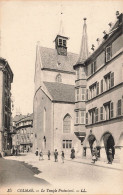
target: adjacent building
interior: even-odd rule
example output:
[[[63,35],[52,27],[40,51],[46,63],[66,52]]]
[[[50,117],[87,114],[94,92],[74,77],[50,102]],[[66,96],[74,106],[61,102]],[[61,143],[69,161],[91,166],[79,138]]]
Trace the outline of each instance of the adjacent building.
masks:
[[[86,133],[85,139],[83,143],[83,155],[90,159],[92,153],[92,149],[95,147],[97,148],[101,160],[107,160],[107,156],[109,148],[111,148],[115,161],[122,161],[123,143],[123,14],[120,14],[117,18],[116,22],[110,29],[109,33],[105,33],[105,36],[103,37],[103,41],[93,53],[85,60],[80,63],[76,64],[74,67],[77,73],[76,86],[75,88],[76,92],[76,99],[79,98],[83,99],[85,96],[85,89],[83,93],[79,86],[86,87],[86,101],[84,102],[77,101],[75,110],[76,116],[76,122],[75,127],[77,126],[79,132],[83,131],[84,128]],[[85,127],[79,129],[81,118],[81,110],[84,110],[84,116],[86,111],[86,118]]]
[[[33,123],[34,133],[34,143],[33,147],[34,151],[38,148],[40,150],[46,151],[50,149],[52,153],[57,148],[59,152],[63,150],[67,153],[70,153],[71,148],[74,147],[79,151],[81,147],[81,143],[79,141],[77,137],[74,133],[74,110],[75,98],[74,91],[75,75],[75,71],[73,70],[73,66],[76,62],[78,58],[78,55],[67,51],[67,44],[68,38],[61,33],[59,33],[56,37],[54,41],[55,49],[48,48],[42,47],[38,44],[36,50],[35,76],[34,80],[35,84],[34,107],[33,114],[34,112],[34,119]]]
[[[2,155],[6,153],[7,154],[9,154],[12,146],[11,129],[12,129],[11,118],[12,113],[11,112],[11,84],[13,81],[13,73],[8,63],[5,59],[1,58],[0,59],[0,154]]]
[[[15,134],[13,136],[12,141],[12,145],[14,149],[18,148],[18,151],[23,152],[27,152],[32,151],[33,141],[33,114],[28,114],[27,116],[23,115],[19,114],[21,115],[17,115],[13,118],[13,122],[14,126],[13,126]]]

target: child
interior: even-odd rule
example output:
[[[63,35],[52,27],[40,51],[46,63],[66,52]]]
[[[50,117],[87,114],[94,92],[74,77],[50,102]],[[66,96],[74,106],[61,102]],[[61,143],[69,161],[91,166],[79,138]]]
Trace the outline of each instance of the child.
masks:
[[[64,155],[64,151],[62,151],[61,156],[63,164],[64,162],[64,157],[65,159]]]
[[[92,159],[92,163],[95,163],[96,159],[95,153],[94,155],[93,153]]]
[[[51,156],[50,150],[48,150],[48,160],[50,160],[50,154]]]
[[[43,160],[43,153],[44,152],[40,151],[39,156],[39,160]]]

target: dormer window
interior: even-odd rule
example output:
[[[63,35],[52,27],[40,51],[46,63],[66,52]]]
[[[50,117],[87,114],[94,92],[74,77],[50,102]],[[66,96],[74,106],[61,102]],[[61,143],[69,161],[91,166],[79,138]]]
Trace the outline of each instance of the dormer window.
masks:
[[[66,40],[63,40],[63,46],[66,47]]]
[[[112,57],[112,50],[111,45],[107,47],[106,48],[106,62],[110,61]]]

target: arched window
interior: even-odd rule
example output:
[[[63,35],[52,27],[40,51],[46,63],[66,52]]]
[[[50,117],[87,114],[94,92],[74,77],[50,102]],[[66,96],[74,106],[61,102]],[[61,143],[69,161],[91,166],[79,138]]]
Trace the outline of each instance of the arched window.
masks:
[[[62,82],[62,79],[61,74],[58,74],[56,77],[56,82]]]
[[[43,125],[43,130],[45,133],[46,127],[46,108],[44,108],[44,112]]]
[[[64,117],[63,122],[63,133],[70,133],[71,129],[71,116],[68,114]]]

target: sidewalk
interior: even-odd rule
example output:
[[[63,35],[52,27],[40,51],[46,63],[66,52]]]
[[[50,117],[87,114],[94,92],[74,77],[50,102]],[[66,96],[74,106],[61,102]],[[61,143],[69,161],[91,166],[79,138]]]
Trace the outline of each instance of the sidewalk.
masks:
[[[123,164],[117,163],[107,164],[109,163],[105,162],[99,160],[94,163],[96,164],[90,163],[93,161],[90,159],[80,158],[78,157],[74,159],[73,160],[68,157],[67,156],[65,160],[70,161],[72,161],[78,163],[87,164],[93,166],[101,167],[111,169],[119,170],[123,171]]]
[[[99,160],[94,163],[96,164],[91,163],[92,161],[91,159],[87,159],[78,157],[74,159],[72,159],[68,156],[65,156],[65,161],[70,161],[74,163],[78,163],[85,164],[91,166],[95,166],[105,168],[112,169],[116,170],[123,171],[123,164],[117,163],[107,164],[107,162],[99,161]],[[25,161],[23,162],[28,163],[36,166],[37,164],[37,167],[40,162],[38,157],[36,158],[35,159],[35,154],[31,153],[27,153],[25,154],[21,154],[18,156],[7,156],[3,158],[8,159],[21,161]],[[44,155],[44,159],[47,159],[47,155]],[[51,156],[52,159],[54,159],[54,156]]]

